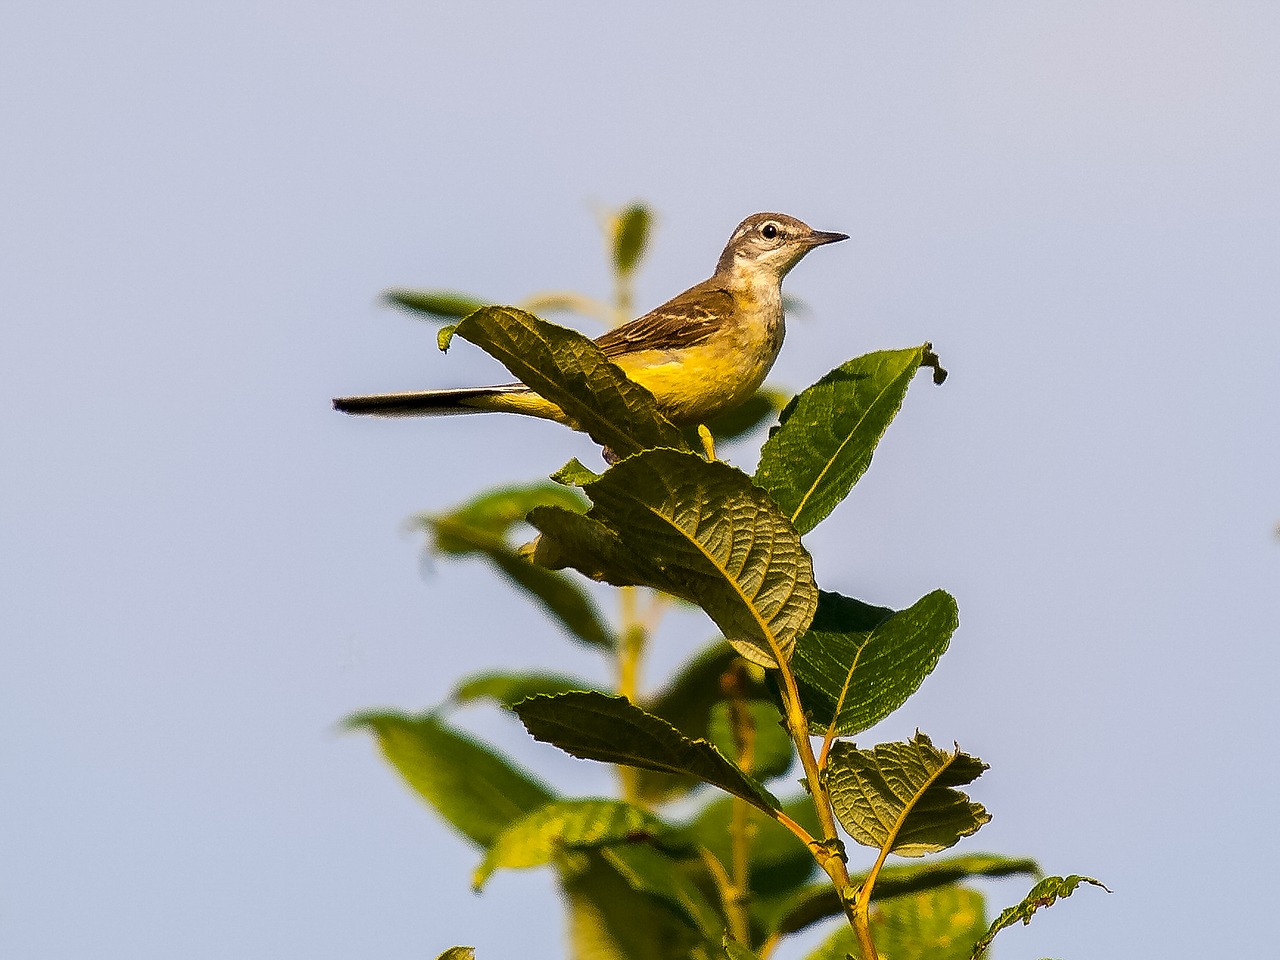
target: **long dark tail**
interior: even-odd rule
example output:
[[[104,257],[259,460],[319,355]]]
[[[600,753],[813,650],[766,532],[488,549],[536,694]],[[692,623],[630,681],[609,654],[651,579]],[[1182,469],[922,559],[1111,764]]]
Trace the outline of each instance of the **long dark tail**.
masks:
[[[382,416],[422,416],[478,413],[496,408],[491,399],[506,395],[530,392],[521,383],[499,386],[453,389],[335,398],[332,403],[336,410],[351,414]]]

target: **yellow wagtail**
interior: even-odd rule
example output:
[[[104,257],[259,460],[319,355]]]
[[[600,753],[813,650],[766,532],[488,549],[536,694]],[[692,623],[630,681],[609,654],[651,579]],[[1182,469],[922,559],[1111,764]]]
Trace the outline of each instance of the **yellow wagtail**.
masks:
[[[749,399],[762,384],[781,348],[785,331],[781,283],[786,274],[814,247],[846,239],[846,234],[816,231],[797,219],[777,213],[759,213],[745,219],[734,232],[720,258],[713,276],[646,314],[606,332],[595,341],[606,356],[653,395],[664,414],[677,425],[701,424]],[[574,425],[557,406],[518,382],[506,385],[336,398],[333,406],[341,412],[387,416],[434,415],[499,411],[524,414]]]

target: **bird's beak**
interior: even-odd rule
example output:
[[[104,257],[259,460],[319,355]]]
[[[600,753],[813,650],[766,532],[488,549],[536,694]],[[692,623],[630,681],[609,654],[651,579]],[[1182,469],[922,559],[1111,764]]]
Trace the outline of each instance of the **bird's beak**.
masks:
[[[806,240],[807,244],[812,247],[842,241],[848,239],[848,235],[842,233],[834,232],[812,231]]]

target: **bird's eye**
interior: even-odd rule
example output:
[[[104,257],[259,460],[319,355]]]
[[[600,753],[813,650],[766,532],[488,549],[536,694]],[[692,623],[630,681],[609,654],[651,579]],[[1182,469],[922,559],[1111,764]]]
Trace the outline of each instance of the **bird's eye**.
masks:
[[[778,234],[778,226],[771,222],[765,224],[761,229],[761,233],[764,238],[771,240],[775,238]]]

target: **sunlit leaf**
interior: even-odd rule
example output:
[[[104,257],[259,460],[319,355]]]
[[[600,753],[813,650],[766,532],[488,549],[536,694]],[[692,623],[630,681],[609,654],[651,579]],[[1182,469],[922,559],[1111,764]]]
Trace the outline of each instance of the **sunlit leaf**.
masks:
[[[690,740],[665,721],[640,709],[623,697],[613,697],[591,692],[574,692],[551,696],[537,696],[516,704],[514,710],[534,738],[552,744],[577,757],[668,772],[688,774],[743,798],[764,810],[776,809],[776,801],[758,782],[743,773],[705,740]]]
[[[550,802],[513,822],[497,835],[473,876],[472,887],[478,891],[495,870],[527,868],[543,866],[565,849],[588,849],[634,841],[638,838],[657,836],[667,832],[665,824],[645,810],[618,800],[576,799]]]
[[[877,352],[849,360],[794,398],[781,413],[780,423],[763,446],[755,480],[774,497],[782,511],[802,534],[809,531],[833,510],[867,469],[879,440],[900,407],[908,385],[928,353],[928,345],[906,350]]]
[[[553,799],[550,789],[494,751],[459,732],[432,714],[411,716],[396,712],[365,712],[349,718],[345,723],[352,728],[370,730],[376,737],[384,755],[412,787],[459,833],[486,847],[510,823]]]
[[[472,947],[456,946],[450,948],[438,956],[437,960],[475,960],[475,949]]]
[[[850,736],[869,728],[903,704],[935,667],[958,623],[956,604],[950,595],[940,590],[930,593],[906,610],[895,612],[833,593],[821,592],[818,607],[810,628],[797,643],[792,662],[801,691],[801,700],[811,717],[811,730],[820,736],[832,728],[837,735]]]
[[[827,779],[834,811],[842,826],[856,842],[906,856],[919,856],[948,847],[976,831],[991,818],[980,804],[975,803],[955,787],[974,781],[987,767],[983,762],[958,750],[953,753],[937,750],[925,735],[917,733],[911,741],[881,744],[870,750],[859,750],[847,741],[836,742],[829,755]]]
[[[619,457],[658,447],[688,449],[681,431],[661,414],[650,392],[628,378],[619,367],[607,359],[595,343],[583,335],[511,307],[492,307],[477,310],[458,323],[454,335],[472,342],[503,363],[517,379],[560,408],[572,423]]]
[[[967,960],[974,945],[985,929],[984,897],[978,891],[953,885],[884,900],[872,915],[872,935],[881,960]]]
[[[808,627],[818,602],[810,558],[794,529],[780,516],[774,503],[740,471],[721,462],[708,462],[693,454],[670,450],[652,450],[623,460],[583,488],[594,503],[586,517],[554,508],[536,508],[528,520],[542,532],[533,559],[552,567],[572,566],[589,576],[620,585],[644,583],[701,605],[741,656],[764,666],[774,666],[776,655],[788,659],[799,634]]]
[[[974,960],[983,954],[1000,931],[1020,921],[1025,925],[1030,922],[1034,914],[1040,909],[1053,905],[1058,899],[1071,896],[1081,883],[1089,884],[1110,892],[1103,883],[1093,878],[1079,875],[1071,875],[1066,877],[1052,876],[1039,881],[1021,902],[1002,911],[987,931],[977,942],[972,951]]]

